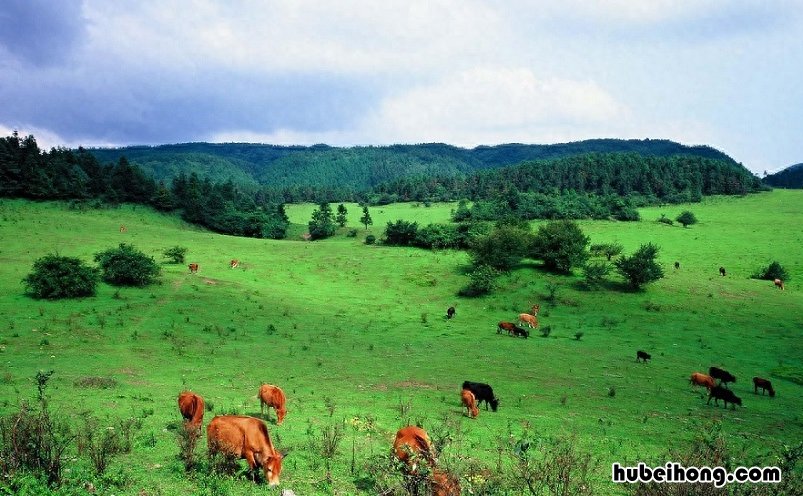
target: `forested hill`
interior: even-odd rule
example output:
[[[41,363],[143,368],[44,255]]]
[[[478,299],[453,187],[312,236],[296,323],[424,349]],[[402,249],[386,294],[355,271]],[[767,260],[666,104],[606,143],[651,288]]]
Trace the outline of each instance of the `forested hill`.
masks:
[[[787,188],[794,188],[796,189],[803,188],[803,163],[793,165],[777,173],[766,176],[762,181],[766,184],[774,187]]]
[[[444,144],[397,145],[340,148],[321,145],[307,147],[233,143],[220,144],[194,143],[154,146],[138,146],[108,149],[88,149],[101,163],[116,162],[123,156],[157,180],[173,178],[182,172],[187,174],[195,172],[216,182],[229,180],[242,186],[268,185],[277,188],[310,187],[327,187],[340,190],[365,191],[398,178],[429,176],[464,176],[481,169],[497,168],[535,160],[548,160],[593,153],[633,152],[646,156],[667,157],[677,155],[686,155],[735,163],[729,156],[709,146],[687,146],[667,140],[635,140],[596,139],[570,143],[547,145],[508,144],[467,149]]]

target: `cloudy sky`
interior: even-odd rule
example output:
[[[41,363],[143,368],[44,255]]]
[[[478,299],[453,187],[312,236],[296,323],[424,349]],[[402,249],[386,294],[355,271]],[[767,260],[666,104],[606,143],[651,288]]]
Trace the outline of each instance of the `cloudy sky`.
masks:
[[[672,139],[687,144],[708,144],[724,151],[756,172],[776,170],[803,161],[803,0],[618,0],[500,1],[447,0],[359,1],[1,0],[0,5],[0,133],[33,133],[42,146],[154,144],[196,141],[339,145],[444,142],[462,146],[505,143],[558,143],[596,137]]]

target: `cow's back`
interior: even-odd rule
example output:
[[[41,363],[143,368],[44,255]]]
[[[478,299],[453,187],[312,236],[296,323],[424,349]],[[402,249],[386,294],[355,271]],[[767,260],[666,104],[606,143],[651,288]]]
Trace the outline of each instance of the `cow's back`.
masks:
[[[201,426],[205,406],[203,398],[195,393],[189,391],[185,391],[179,394],[178,402],[179,409],[183,418],[188,421],[199,427]]]
[[[398,430],[394,443],[394,451],[398,459],[403,462],[410,464],[412,455],[423,456],[427,461],[434,462],[434,456],[432,452],[431,442],[427,433],[419,427],[415,426],[408,426]]]

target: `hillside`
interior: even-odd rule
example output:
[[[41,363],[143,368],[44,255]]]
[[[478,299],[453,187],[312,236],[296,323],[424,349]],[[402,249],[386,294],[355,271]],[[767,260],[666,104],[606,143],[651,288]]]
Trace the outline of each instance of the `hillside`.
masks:
[[[684,155],[723,160],[735,164],[734,160],[722,152],[706,146],[687,146],[667,140],[637,140],[596,139],[570,143],[546,145],[509,144],[468,149],[442,144],[395,145],[342,148],[318,145],[308,147],[234,143],[217,144],[207,143],[194,143],[154,146],[137,146],[109,149],[88,149],[101,163],[116,162],[122,155],[158,180],[172,178],[181,171],[210,177],[214,181],[232,180],[236,184],[253,186],[259,184],[282,188],[294,186],[325,186],[361,191],[398,178],[425,175],[458,176],[481,169],[496,168],[534,160],[548,160],[591,153],[633,152],[648,156],[666,157],[676,155]]]
[[[790,166],[785,169],[774,174],[769,175],[764,178],[763,182],[768,185],[773,187],[788,188],[794,188],[796,189],[803,188],[803,162],[795,165]]]

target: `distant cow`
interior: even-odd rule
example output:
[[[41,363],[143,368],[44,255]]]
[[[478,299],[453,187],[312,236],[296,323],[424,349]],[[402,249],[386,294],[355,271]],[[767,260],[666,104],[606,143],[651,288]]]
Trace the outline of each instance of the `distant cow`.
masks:
[[[493,412],[497,411],[499,400],[496,398],[490,385],[482,383],[467,381],[462,384],[462,389],[471,391],[475,396],[478,405],[485,400],[486,404],[486,411],[488,408],[489,403]]]
[[[240,263],[239,260],[235,259],[232,259],[230,262],[230,268],[236,268],[238,267]]]
[[[719,406],[718,405],[718,399],[723,399],[725,408],[727,408],[728,403],[732,404],[734,411],[736,405],[742,406],[742,401],[733,392],[728,389],[724,388],[720,386],[716,386],[710,390],[708,399],[707,404],[710,404],[711,397],[715,399],[715,405]]]
[[[476,404],[476,399],[473,393],[470,390],[464,389],[461,392],[461,401],[463,405],[467,410],[467,415],[472,418],[477,418],[479,411]]]
[[[724,267],[719,267],[719,272],[722,277],[726,276],[726,271]]]
[[[724,370],[717,367],[710,367],[709,371],[709,375],[715,379],[720,380],[720,384],[727,388],[727,382],[736,382],[736,377]]]
[[[675,263],[674,261],[674,267],[676,270],[680,268],[680,264],[677,260]]]
[[[271,441],[267,427],[262,420],[253,417],[232,415],[214,417],[208,426],[207,431],[208,447],[210,456],[219,453],[225,454],[246,460],[254,476],[258,465],[262,467],[265,478],[271,486],[277,485],[282,468],[282,460],[287,455],[276,450]]]
[[[780,288],[778,289],[783,290],[785,289],[784,285],[784,281],[780,279],[774,279],[774,283],[775,287]]]
[[[514,329],[517,327],[516,324],[509,322],[502,321],[498,323],[497,333],[500,334],[504,331],[507,331],[509,335],[513,333]]]
[[[764,395],[765,391],[769,391],[769,395],[774,398],[775,392],[772,385],[770,381],[759,377],[753,377],[754,389],[754,394],[757,394],[758,387],[762,389],[762,395]]]
[[[651,359],[651,355],[643,351],[639,350],[637,352],[637,362],[641,360],[643,360],[645,364],[647,361]]]
[[[454,317],[455,313],[455,307],[451,306],[447,309],[447,319],[450,319]]]
[[[127,231],[127,230],[126,226],[121,224],[119,230],[120,233],[126,233]]]
[[[518,322],[521,326],[526,323],[530,328],[535,328],[539,326],[537,318],[533,315],[525,313],[521,313],[518,318]]]
[[[714,379],[710,376],[699,372],[693,372],[690,377],[689,382],[694,385],[703,386],[710,390],[715,387],[715,383]]]
[[[191,273],[197,273],[199,268],[199,264],[195,263],[190,263],[188,266],[189,269]]]
[[[260,388],[258,395],[260,400],[260,406],[261,414],[265,415],[265,409],[274,408],[277,415],[277,425],[281,424],[286,414],[286,398],[284,392],[278,387],[273,385],[263,384]]]
[[[424,430],[416,426],[408,426],[399,430],[396,435],[393,448],[396,457],[405,464],[405,471],[409,474],[414,474],[418,472],[418,464],[421,459],[430,466],[434,466],[436,461],[430,438]]]
[[[525,338],[525,339],[529,337],[530,333],[528,330],[517,326],[514,326],[512,333],[513,336],[521,336]]]
[[[199,395],[189,391],[184,391],[178,395],[178,404],[181,415],[185,420],[185,424],[198,430],[201,428],[205,405],[203,398]]]

